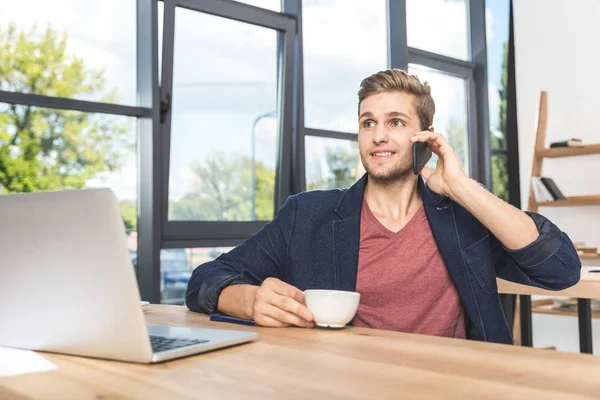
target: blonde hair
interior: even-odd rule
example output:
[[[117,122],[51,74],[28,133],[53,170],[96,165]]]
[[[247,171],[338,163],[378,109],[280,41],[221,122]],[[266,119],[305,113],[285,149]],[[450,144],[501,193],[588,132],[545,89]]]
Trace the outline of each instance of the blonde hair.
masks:
[[[410,75],[406,71],[398,69],[390,69],[378,72],[364,79],[361,83],[358,93],[359,102],[358,104],[359,108],[362,101],[369,96],[384,92],[402,92],[413,95],[414,100],[413,105],[420,120],[421,128],[425,130],[432,125],[433,119],[435,112],[435,103],[431,95],[431,88],[427,82],[422,83],[416,75]]]

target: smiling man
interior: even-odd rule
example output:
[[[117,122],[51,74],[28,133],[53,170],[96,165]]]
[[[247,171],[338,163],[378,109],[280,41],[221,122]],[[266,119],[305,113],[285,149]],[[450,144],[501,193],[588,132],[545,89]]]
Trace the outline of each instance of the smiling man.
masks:
[[[432,128],[435,105],[428,85],[402,70],[385,70],[364,79],[358,93],[359,152],[366,174],[349,189],[307,192],[291,196],[279,211],[275,219],[249,240],[215,260],[199,266],[194,272],[188,286],[185,303],[193,311],[210,313],[216,311],[256,321],[259,325],[277,327],[289,326],[312,327],[312,315],[305,305],[303,289],[332,289],[361,292],[361,303],[352,324],[359,326],[511,344],[511,335],[504,316],[497,291],[496,276],[515,282],[553,290],[565,289],[579,281],[581,264],[569,237],[546,218],[536,213],[525,213],[502,201],[466,175],[454,151],[444,137]],[[412,171],[412,145],[424,141],[439,158],[434,173],[426,166],[417,177]]]

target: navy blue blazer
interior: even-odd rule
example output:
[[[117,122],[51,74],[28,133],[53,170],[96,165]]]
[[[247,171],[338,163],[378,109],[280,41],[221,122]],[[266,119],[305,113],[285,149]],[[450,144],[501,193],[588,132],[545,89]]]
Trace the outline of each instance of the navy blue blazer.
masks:
[[[352,188],[305,192],[289,197],[274,219],[255,235],[229,252],[196,268],[189,282],[186,295],[186,304],[191,311],[210,313],[215,312],[221,290],[229,285],[242,283],[260,285],[267,277],[275,277],[301,289],[332,289],[354,291],[356,286],[360,232],[361,207],[367,178],[366,173]],[[419,177],[419,187],[428,221],[439,250],[467,314],[467,336],[472,339],[502,343],[512,343],[511,335],[501,305],[497,289],[496,277],[519,283],[551,290],[562,290],[579,282],[581,266],[580,260],[570,239],[550,221],[537,213],[528,213],[537,225],[540,235],[537,240],[522,249],[508,250],[468,211],[448,197],[437,194],[429,189],[423,179]]]

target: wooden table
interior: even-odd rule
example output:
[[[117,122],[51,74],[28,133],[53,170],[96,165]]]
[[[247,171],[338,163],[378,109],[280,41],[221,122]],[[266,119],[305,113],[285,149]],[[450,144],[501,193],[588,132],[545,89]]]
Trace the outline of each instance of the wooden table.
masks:
[[[58,366],[56,371],[0,379],[0,399],[162,399],[314,399],[414,398],[451,399],[484,398],[489,399],[521,398],[532,399],[583,399],[600,398],[600,357],[512,346],[357,328],[337,330],[288,328],[282,329],[248,327],[208,321],[206,316],[193,313],[180,306],[151,305],[146,316],[148,322],[174,325],[259,331],[262,337],[257,342],[155,365],[140,365],[44,353],[45,357]]]
[[[600,273],[594,273],[589,271],[596,270],[600,270],[600,267],[582,267],[581,278],[577,284],[567,289],[560,291],[550,291],[534,287],[509,282],[501,279],[497,279],[499,293],[504,294],[514,294],[519,295],[520,299],[521,344],[527,346],[532,346],[532,320],[531,295],[539,295],[578,298],[578,311],[580,346],[580,352],[593,354],[592,337],[592,322],[591,299],[600,299]]]

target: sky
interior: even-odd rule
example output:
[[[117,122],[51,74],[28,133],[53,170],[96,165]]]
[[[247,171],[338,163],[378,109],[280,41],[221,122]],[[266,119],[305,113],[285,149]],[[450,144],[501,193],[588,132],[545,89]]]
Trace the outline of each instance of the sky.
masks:
[[[186,10],[178,10],[176,16],[170,194],[171,199],[181,198],[195,181],[191,166],[210,156],[238,157],[252,154],[252,123],[261,115],[272,113],[277,107],[276,31]],[[385,0],[304,0],[304,19],[305,124],[309,127],[356,132],[357,91],[362,78],[387,67]],[[48,24],[68,35],[68,51],[84,60],[88,67],[104,70],[108,88],[117,88],[121,104],[136,105],[135,0],[106,0],[94,3],[92,13],[88,2],[73,0],[0,0],[0,29],[12,20],[20,28],[28,28],[35,24],[44,29]],[[467,11],[463,0],[407,0],[409,45],[461,58],[467,57]],[[488,0],[486,13],[487,25],[490,108],[490,126],[497,124],[498,95],[503,41],[508,38],[508,0]],[[451,117],[464,122],[466,105],[461,82],[435,72],[415,69],[424,80],[430,81],[437,108],[434,124],[442,133]],[[89,186],[109,186],[123,199],[136,199],[137,168],[135,156],[131,156],[120,171],[89,182]],[[254,133],[257,159],[271,167],[275,165],[277,118],[268,115],[257,121]],[[307,170],[326,169],[323,142],[335,143],[335,139],[307,140]],[[276,10],[280,9],[278,0],[253,0],[246,3]],[[99,96],[83,97],[84,100],[97,100]]]

